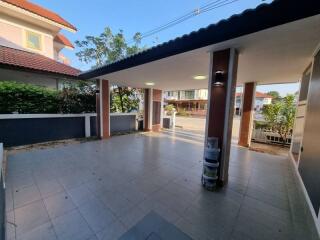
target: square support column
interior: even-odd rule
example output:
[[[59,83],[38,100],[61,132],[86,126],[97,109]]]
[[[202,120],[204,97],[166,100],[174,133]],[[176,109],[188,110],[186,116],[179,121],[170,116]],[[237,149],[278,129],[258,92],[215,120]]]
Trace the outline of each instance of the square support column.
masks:
[[[244,86],[244,91],[242,99],[242,104],[241,119],[239,133],[239,138],[238,145],[245,147],[249,147],[251,142],[253,118],[255,95],[255,91],[256,85],[253,81],[249,83],[245,83]]]
[[[217,185],[222,186],[227,183],[228,179],[229,159],[230,155],[231,139],[232,127],[234,108],[234,104],[238,59],[238,52],[234,49],[227,49],[210,53],[210,66],[208,92],[208,110],[206,122],[205,147],[206,146],[208,137],[218,137],[219,145],[221,152],[218,160],[219,164]]]
[[[161,127],[162,111],[162,90],[154,89],[145,89],[144,100],[144,131],[156,131],[154,132],[160,131]]]
[[[97,134],[99,138],[104,139],[109,138],[110,136],[110,92],[109,81],[107,80],[97,80],[97,86],[99,86],[99,90],[97,91],[96,98],[97,118]]]
[[[152,131],[159,132],[161,129],[161,123],[162,115],[161,117],[162,109],[162,90],[154,89],[153,88],[152,100],[153,98],[152,109]]]
[[[143,120],[144,126],[144,131],[151,131],[152,129],[152,89],[145,89],[144,92],[144,122]]]
[[[99,138],[101,138],[101,121],[100,117],[101,119],[100,104],[100,80],[96,80],[96,115],[97,113],[96,120],[96,136]]]

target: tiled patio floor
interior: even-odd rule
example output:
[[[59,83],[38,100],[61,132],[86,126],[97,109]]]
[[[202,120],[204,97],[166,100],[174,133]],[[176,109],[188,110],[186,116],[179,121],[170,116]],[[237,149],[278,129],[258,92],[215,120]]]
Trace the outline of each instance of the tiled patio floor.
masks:
[[[9,155],[8,162],[7,187],[6,195],[7,203],[7,232],[8,240],[16,239],[77,240],[98,240],[117,239],[152,211],[174,225],[194,239],[313,239],[307,217],[288,159],[250,151],[236,147],[232,147],[229,184],[221,192],[209,192],[204,190],[200,183],[202,164],[201,158],[203,150],[201,138],[174,138],[168,134],[134,134],[114,137],[108,140],[91,142],[13,153]]]

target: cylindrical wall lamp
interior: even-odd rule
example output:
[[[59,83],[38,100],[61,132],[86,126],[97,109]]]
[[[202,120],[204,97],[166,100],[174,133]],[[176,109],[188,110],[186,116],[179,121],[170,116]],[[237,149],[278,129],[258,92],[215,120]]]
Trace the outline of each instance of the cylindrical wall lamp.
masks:
[[[224,76],[225,72],[222,70],[218,70],[215,72],[215,76],[213,84],[215,86],[223,86],[225,81]]]

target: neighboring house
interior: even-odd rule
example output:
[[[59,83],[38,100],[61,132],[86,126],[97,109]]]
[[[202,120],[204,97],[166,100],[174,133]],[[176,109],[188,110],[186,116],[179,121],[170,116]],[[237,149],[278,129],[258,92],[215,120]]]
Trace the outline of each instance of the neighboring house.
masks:
[[[77,29],[71,24],[57,14],[27,0],[0,0],[0,81],[3,80],[30,83],[52,88],[57,88],[66,81],[72,81],[76,79],[80,71],[69,66],[69,60],[60,53],[63,48],[71,49],[75,48],[72,44],[64,35],[60,33],[61,29],[76,33]]]
[[[168,91],[167,90],[164,94],[164,99],[165,103],[169,104],[173,104],[177,110],[177,111],[182,110],[188,112],[192,115],[196,115],[203,116],[206,114],[207,105],[208,91],[207,89],[195,89],[191,90]]]
[[[268,105],[272,103],[272,99],[273,97],[267,94],[259,92],[256,92],[255,99],[255,111],[261,111],[263,107],[263,106]]]
[[[172,104],[178,109],[176,110],[182,109],[188,112],[192,115],[201,115],[206,114],[207,105],[208,91],[207,89],[199,89],[195,90],[171,91],[165,91],[164,95],[165,102],[168,104]],[[255,103],[254,107],[255,111],[260,112],[264,105],[271,104],[272,100],[272,96],[266,94],[261,92],[256,92],[255,97]],[[242,93],[237,92],[235,100],[235,111],[236,115],[240,115],[241,111],[242,101]]]
[[[254,108],[255,112],[258,113],[262,111],[263,106],[268,105],[272,103],[272,99],[273,97],[265,93],[260,92],[256,91],[255,95]],[[237,115],[241,115],[242,101],[242,94],[241,92],[237,92],[236,94],[235,103],[235,114]]]

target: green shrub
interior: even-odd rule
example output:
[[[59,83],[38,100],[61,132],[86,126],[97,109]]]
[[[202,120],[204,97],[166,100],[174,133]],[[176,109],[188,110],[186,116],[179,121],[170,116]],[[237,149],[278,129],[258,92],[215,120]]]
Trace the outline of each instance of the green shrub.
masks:
[[[95,87],[94,87],[88,83],[83,82],[85,81],[80,81],[75,85],[71,85],[65,88],[59,92],[59,108],[62,113],[82,113],[95,112],[96,110],[96,98]]]
[[[66,88],[61,91],[46,88],[29,84],[18,83],[10,81],[0,81],[0,114],[21,113],[72,113],[95,112],[95,91],[94,87],[86,86],[85,88],[79,83],[80,87],[74,86]]]
[[[174,105],[172,104],[168,104],[170,105],[166,105],[164,109],[167,113],[168,116],[170,116],[174,113],[175,109]]]
[[[181,116],[185,116],[186,117],[190,116],[190,112],[189,114],[185,109],[179,109],[176,115]]]
[[[58,112],[59,107],[58,92],[54,90],[47,89],[45,88],[32,85],[6,81],[0,81],[0,114],[6,114],[15,112],[20,113],[54,113]]]

